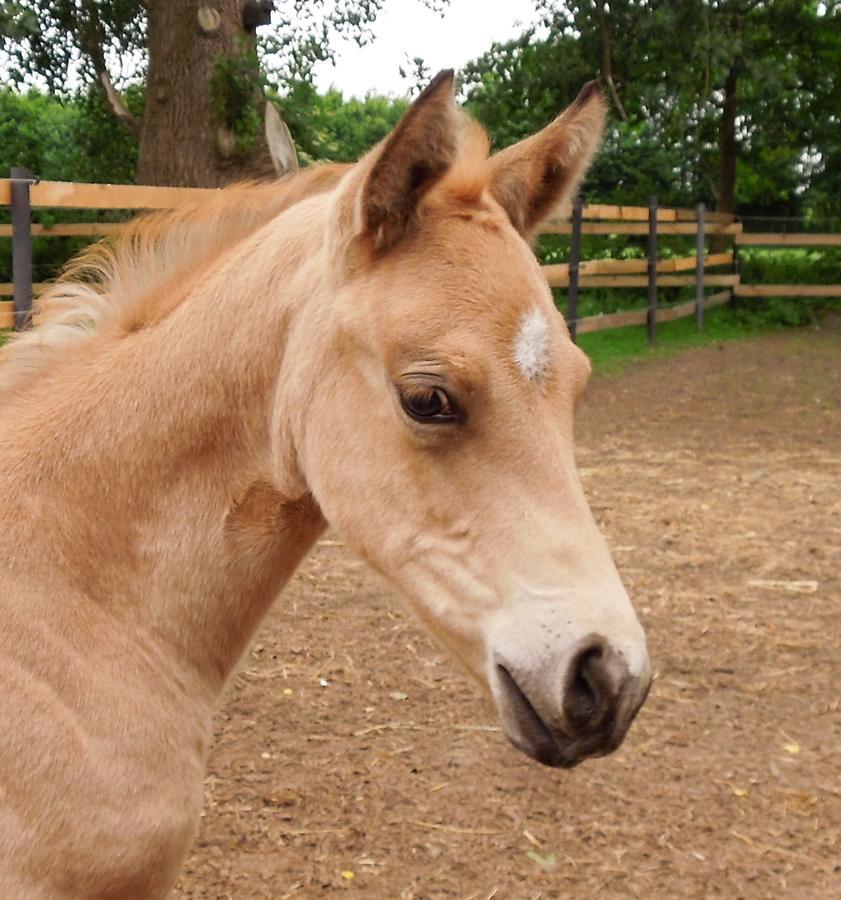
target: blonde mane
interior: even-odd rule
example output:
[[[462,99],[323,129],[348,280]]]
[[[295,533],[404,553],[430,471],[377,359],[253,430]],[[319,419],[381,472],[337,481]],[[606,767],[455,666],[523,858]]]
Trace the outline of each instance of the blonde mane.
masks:
[[[69,348],[108,328],[130,332],[142,323],[150,298],[161,294],[165,289],[233,245],[239,243],[283,211],[307,197],[330,190],[346,170],[345,165],[329,164],[313,167],[275,182],[238,184],[221,190],[210,198],[173,210],[156,212],[136,218],[114,239],[106,238],[90,246],[67,264],[57,279],[35,301],[31,329],[11,336],[0,352],[0,395],[22,387]]]

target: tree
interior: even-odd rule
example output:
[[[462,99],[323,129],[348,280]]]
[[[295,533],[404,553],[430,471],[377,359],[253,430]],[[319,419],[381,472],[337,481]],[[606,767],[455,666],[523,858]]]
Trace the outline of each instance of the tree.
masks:
[[[803,152],[817,134],[816,123],[838,106],[841,24],[841,3],[815,0],[687,0],[678,4],[661,0],[585,0],[560,4],[542,0],[548,26],[578,34],[584,56],[596,61],[620,119],[631,122],[648,122],[694,163],[697,196],[712,193],[719,211],[734,212],[738,203],[795,204],[804,179]]]
[[[339,90],[333,88],[320,95],[310,82],[298,81],[288,87],[285,96],[277,101],[292,132],[302,161],[330,160],[345,162],[355,161],[392,130],[408,107],[407,100],[389,98],[371,94],[362,99],[353,98],[345,99]]]
[[[544,19],[541,26],[506,44],[498,44],[463,70],[467,102],[487,124],[500,147],[545,124],[585,80],[599,75],[615,114],[601,153],[588,176],[589,195],[619,202],[639,202],[656,192],[663,202],[687,205],[703,200],[728,213],[744,207],[756,212],[795,215],[821,190],[821,209],[838,183],[838,167],[830,163],[841,158],[838,98],[841,86],[841,3],[794,0],[609,0],[568,0],[562,3],[539,0]]]
[[[283,149],[271,146],[266,134],[284,136],[276,115],[266,107],[265,89],[270,79],[282,84],[310,77],[314,62],[329,57],[331,38],[339,33],[363,41],[384,0],[338,0],[331,4],[290,0],[280,3],[271,35],[258,43],[257,30],[270,24],[274,5],[270,0],[67,0],[0,0],[0,31],[12,78],[19,85],[36,76],[52,93],[70,92],[80,79],[96,85],[110,111],[139,142],[138,180],[145,183],[213,186],[241,177],[264,175],[272,171],[272,149],[276,159]],[[145,83],[143,109],[133,108],[120,88],[134,81]],[[115,76],[119,64],[128,70]]]
[[[521,140],[549,122],[595,73],[594,65],[582,57],[580,41],[565,29],[554,29],[544,40],[538,37],[535,29],[529,29],[514,40],[495,44],[480,58],[467,64],[459,74],[462,90],[466,96],[468,108],[488,130],[494,143],[501,148]]]
[[[598,59],[588,54],[580,37],[567,28],[553,28],[546,37],[541,37],[538,29],[530,29],[514,40],[494,45],[480,58],[468,64],[460,73],[462,88],[470,110],[488,130],[495,148],[503,148],[542,128],[577,94],[583,84],[598,75]],[[583,190],[591,201],[634,204],[656,192],[664,203],[685,204],[696,202],[694,192],[686,190],[683,180],[673,176],[685,166],[679,149],[664,142],[651,123],[645,120],[626,122],[614,117],[606,130],[601,150],[586,177]]]

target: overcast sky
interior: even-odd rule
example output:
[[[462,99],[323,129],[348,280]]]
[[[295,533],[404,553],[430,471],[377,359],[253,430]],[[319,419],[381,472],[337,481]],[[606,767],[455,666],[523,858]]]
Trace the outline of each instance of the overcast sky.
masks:
[[[534,0],[451,0],[443,17],[426,8],[419,0],[387,0],[373,27],[375,41],[361,48],[350,42],[336,44],[337,58],[336,65],[321,64],[316,70],[317,85],[321,91],[335,85],[347,96],[361,96],[370,91],[400,95],[406,94],[412,85],[400,78],[399,67],[415,57],[422,57],[433,74],[443,68],[459,68],[468,61],[482,54],[495,41],[504,41],[515,37],[536,19]]]

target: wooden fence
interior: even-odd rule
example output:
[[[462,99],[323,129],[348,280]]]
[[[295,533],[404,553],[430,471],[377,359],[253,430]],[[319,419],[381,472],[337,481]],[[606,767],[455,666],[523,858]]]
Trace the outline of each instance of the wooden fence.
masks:
[[[748,234],[733,215],[707,211],[702,203],[695,209],[660,208],[653,197],[648,207],[595,205],[583,206],[579,200],[573,205],[571,217],[548,222],[543,233],[571,234],[570,263],[543,266],[549,285],[568,290],[567,319],[572,335],[646,323],[650,342],[655,343],[657,323],[693,315],[700,330],[705,309],[728,302],[734,297],[841,297],[841,285],[742,284],[738,268],[738,248],[742,246],[841,246],[841,234]],[[585,288],[647,289],[648,307],[578,318],[578,293]],[[581,260],[581,235],[621,235],[647,235],[647,254],[645,258],[624,260]],[[664,235],[695,236],[695,254],[683,257],[663,259],[658,254],[659,238]],[[658,288],[694,286],[694,300],[664,307],[658,301]],[[706,246],[708,236],[716,236],[732,243],[732,249],[725,252],[707,253]],[[711,293],[706,293],[705,288],[717,288]],[[730,271],[720,272],[722,266]]]
[[[549,220],[542,233],[570,235],[569,263],[542,266],[549,285],[568,290],[567,317],[572,335],[638,324],[647,324],[649,341],[655,342],[657,323],[694,315],[698,327],[702,329],[704,310],[729,301],[733,296],[754,297],[789,296],[818,297],[841,297],[841,285],[770,285],[742,284],[737,268],[739,246],[841,246],[841,234],[748,234],[732,215],[707,211],[702,204],[693,210],[659,207],[654,197],[648,207],[574,203],[570,218]],[[13,283],[1,283],[0,298],[0,328],[24,327],[29,320],[33,293],[38,293],[45,285],[32,282],[32,237],[97,237],[119,233],[125,224],[107,222],[32,224],[32,208],[59,208],[109,210],[139,210],[172,208],[212,194],[214,190],[38,181],[26,169],[13,169],[11,179],[0,180],[0,207],[11,207],[11,225],[0,225],[0,237],[12,237]],[[645,308],[578,318],[579,291],[589,288],[646,289],[648,302]],[[582,235],[637,235],[647,237],[647,256],[640,259],[581,259]],[[681,258],[659,258],[659,238],[672,235],[695,236],[695,253]],[[664,307],[659,301],[659,288],[695,286],[693,301]],[[733,242],[731,251],[707,253],[706,242],[713,235]],[[706,288],[718,289],[706,294]]]

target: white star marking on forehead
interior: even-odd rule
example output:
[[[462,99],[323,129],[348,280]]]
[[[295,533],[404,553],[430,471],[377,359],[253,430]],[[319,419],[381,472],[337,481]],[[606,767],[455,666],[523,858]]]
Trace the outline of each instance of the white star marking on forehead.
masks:
[[[519,367],[528,380],[536,380],[544,371],[548,362],[548,335],[549,323],[544,313],[539,308],[535,308],[523,316],[518,334],[515,343],[514,353],[515,359]]]

